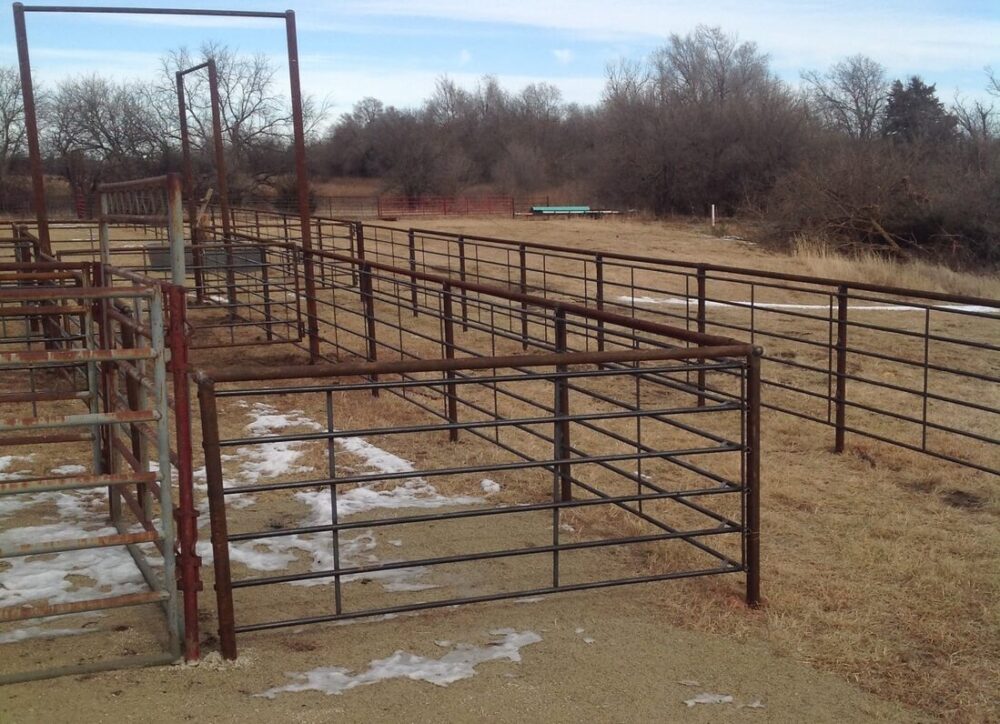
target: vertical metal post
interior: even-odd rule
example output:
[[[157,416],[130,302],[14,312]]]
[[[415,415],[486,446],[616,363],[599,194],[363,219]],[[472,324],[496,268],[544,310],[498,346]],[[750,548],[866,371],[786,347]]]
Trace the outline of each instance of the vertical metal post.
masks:
[[[521,294],[527,294],[527,252],[525,244],[519,244],[520,290]],[[528,350],[528,306],[526,301],[521,301],[521,320],[522,346],[523,350]]]
[[[366,344],[368,361],[373,362],[377,361],[378,348],[376,336],[376,323],[373,294],[372,271],[369,264],[363,262],[361,266],[360,279],[360,288],[361,300],[364,311]],[[372,388],[372,396],[376,398],[379,394],[378,388]],[[378,375],[374,373],[371,377],[372,381],[378,381]]]
[[[23,111],[31,174],[32,178],[34,208],[38,229],[39,244],[42,252],[48,256],[52,255],[46,204],[43,166],[40,147],[36,108],[32,80],[23,3],[15,2],[13,6],[13,12],[23,104]]]
[[[596,304],[598,311],[604,311],[604,271],[603,256],[598,253],[595,257],[596,295]],[[598,351],[604,351],[605,347],[605,324],[603,319],[597,319],[597,347]]]
[[[760,402],[760,364],[762,351],[756,347],[748,358],[747,372],[748,376],[746,411],[746,522],[746,562],[747,568],[746,591],[746,602],[749,607],[756,608],[761,605],[760,584],[760,472],[761,443],[760,438],[761,419]]]
[[[268,250],[266,246],[261,246],[259,249],[262,263],[261,272],[262,290],[263,296],[265,323],[265,333],[267,341],[272,341],[274,321],[272,313],[272,306],[269,275],[269,269]]]
[[[99,239],[100,261],[103,266],[110,266],[110,234],[109,225],[106,219],[109,209],[107,193],[102,191],[98,191],[99,197]],[[105,280],[108,281],[110,287],[110,280]]]
[[[444,357],[448,359],[454,359],[454,329],[451,284],[444,283],[442,291]],[[454,381],[456,376],[454,370],[449,370],[444,374],[449,381],[446,387],[446,396],[447,418],[450,424],[454,425],[458,423],[457,404],[457,387]],[[458,430],[453,428],[449,430],[449,440],[455,443],[458,439]]]
[[[332,434],[335,430],[334,425],[333,394],[331,390],[326,390],[326,414],[327,432],[332,435],[327,440],[328,466],[328,477],[331,482],[329,486],[331,501],[331,521],[334,527],[332,534],[332,542],[334,561],[334,571],[339,571],[341,565],[340,560],[340,549],[339,530],[338,526],[339,522],[337,485],[335,481],[336,475],[336,444]],[[342,611],[342,595],[341,576],[335,572],[334,582],[335,588],[335,613],[339,615]]]
[[[230,316],[236,316],[237,298],[232,240],[231,215],[230,210],[227,169],[225,159],[221,112],[221,102],[219,93],[217,68],[214,59],[209,59],[207,63],[212,119],[213,141],[221,221],[223,229],[223,242],[225,246],[227,273],[227,298]]]
[[[355,233],[356,257],[361,260],[364,261],[366,257],[365,250],[365,241],[364,224],[358,221],[355,225]]]
[[[200,304],[204,298],[203,264],[199,240],[199,233],[198,206],[195,193],[189,131],[188,127],[184,80],[184,73],[178,70],[176,77],[182,157],[182,169],[184,185],[184,193],[188,200],[188,213],[194,272],[196,299]]]
[[[704,334],[706,330],[706,269],[702,266],[697,266],[697,330],[699,334]],[[704,366],[700,366],[697,375],[697,386],[699,393],[697,397],[697,407],[703,407],[706,403],[706,398],[704,394],[706,387],[706,375]]]
[[[459,253],[459,272],[460,280],[464,283],[466,280],[466,262],[465,241],[464,236],[459,236],[457,241]],[[468,294],[467,290],[463,288],[461,292],[460,302],[461,306],[462,322],[463,331],[468,331]]]
[[[169,314],[168,343],[171,351],[170,368],[173,383],[175,434],[178,480],[178,501],[175,513],[179,550],[179,587],[183,594],[184,654],[186,660],[190,661],[199,659],[198,593],[202,588],[199,571],[200,559],[196,554],[198,512],[194,503],[192,457],[191,414],[188,374],[188,350],[186,332],[186,306],[184,287],[169,286],[166,291]]]
[[[848,315],[848,289],[846,285],[839,285],[837,294],[838,305],[836,355],[835,432],[835,452],[839,453],[844,452],[846,419],[846,392]]]
[[[193,244],[195,237],[195,230],[198,226],[198,203],[194,196],[194,170],[191,160],[191,138],[187,123],[187,102],[184,96],[184,73],[178,70],[175,74],[177,81],[177,110],[180,123],[181,139],[181,170],[184,175],[184,193],[188,201],[188,224],[191,231],[191,240]]]
[[[167,201],[167,238],[171,261],[171,282],[177,286],[184,287],[186,279],[184,237],[183,197],[180,176],[176,173],[168,173],[166,187]]]
[[[569,400],[569,381],[565,376],[556,378],[554,384],[555,390],[554,397],[556,421],[554,427],[554,459],[566,461],[557,463],[557,476],[560,482],[560,494],[562,502],[572,500],[571,466],[568,460],[571,454],[570,445]],[[555,314],[555,344],[557,353],[564,353],[568,351],[567,336],[566,311],[559,308]],[[568,366],[560,364],[556,368],[557,373],[564,373],[568,371]]]
[[[162,582],[167,595],[165,608],[169,638],[169,650],[179,657],[181,649],[180,620],[177,596],[174,552],[175,548],[174,510],[171,471],[169,411],[166,376],[166,361],[167,355],[164,324],[164,301],[160,286],[153,286],[150,300],[148,323],[151,333],[150,344],[155,356],[153,360],[153,386],[156,398],[154,402],[160,417],[157,423],[157,451],[160,500],[160,527],[164,548]]]
[[[410,271],[415,274],[416,270],[416,255],[415,234],[412,228],[408,230],[408,242],[409,264]],[[418,294],[416,277],[411,275],[411,301],[412,313],[414,317],[418,317]]]
[[[205,460],[211,530],[220,650],[224,659],[235,660],[237,653],[228,540],[228,533],[223,484],[223,475],[218,426],[218,416],[214,384],[211,380],[198,379],[198,395],[201,414],[203,445]]]
[[[357,257],[356,250],[356,244],[355,240],[356,236],[356,223],[349,223],[348,229],[349,239],[349,255],[353,257]],[[357,286],[358,282],[356,265],[351,264],[351,286]]]
[[[303,257],[310,358],[314,362],[319,360],[319,351],[318,313],[310,222],[309,186],[306,159],[305,134],[304,125],[295,14],[291,9],[286,14],[286,28],[291,100],[293,116],[293,139],[296,175],[297,200],[302,239]]]

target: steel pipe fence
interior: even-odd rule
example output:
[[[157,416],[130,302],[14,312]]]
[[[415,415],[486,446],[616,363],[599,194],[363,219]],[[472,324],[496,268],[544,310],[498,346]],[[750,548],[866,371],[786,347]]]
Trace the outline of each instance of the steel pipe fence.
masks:
[[[291,342],[299,341],[303,334],[301,249],[294,245],[259,243],[233,237],[227,245],[213,229],[204,229],[199,244],[183,244],[175,255],[167,243],[167,229],[151,217],[145,224],[108,223],[106,231],[108,242],[104,257],[116,271],[141,275],[150,280],[173,281],[183,276],[183,285],[188,291],[190,348],[209,348]],[[96,260],[100,258],[100,225],[96,223],[60,224],[53,222],[50,226],[54,259],[64,261]],[[38,240],[24,226],[24,233],[36,249]],[[180,266],[175,264],[175,256],[180,258]]]
[[[22,559],[28,567],[50,555],[71,551],[124,547],[145,583],[145,588],[103,596],[75,596],[66,601],[29,600],[0,609],[0,621],[6,623],[123,607],[155,605],[162,609],[161,651],[118,658],[101,658],[72,665],[0,674],[1,683],[173,661],[181,655],[183,641],[197,645],[196,564],[193,539],[184,541],[192,529],[192,514],[189,423],[186,413],[176,416],[177,430],[172,444],[167,359],[173,351],[174,402],[187,406],[184,349],[177,349],[178,331],[165,320],[165,305],[184,300],[175,290],[165,301],[163,290],[157,285],[103,286],[102,268],[95,264],[42,263],[0,265],[0,314],[3,324],[0,352],[5,416],[0,421],[0,445],[11,450],[44,450],[46,459],[80,455],[81,446],[89,449],[87,465],[0,482],[0,494],[30,506],[39,494],[107,489],[107,503],[113,532],[65,538],[46,536],[0,546],[0,557]],[[187,481],[188,491],[176,505],[171,473],[177,473],[180,489]],[[177,579],[185,581],[185,601],[178,596]],[[183,535],[175,533],[175,516]],[[176,383],[184,378],[182,393]],[[174,321],[183,324],[182,312]]]
[[[1000,357],[1000,301],[720,265],[701,264],[598,251],[570,250],[554,245],[320,218],[313,218],[313,240],[326,248],[372,260],[550,298],[572,301],[642,319],[658,320],[688,329],[746,338],[767,348],[764,364],[765,408],[833,428],[833,449],[844,451],[848,432],[994,475],[1000,473],[1000,402],[996,395]],[[285,229],[279,215],[258,215],[253,224],[268,238],[282,239]]]
[[[264,371],[231,369],[197,373],[208,478],[221,648],[226,658],[236,657],[236,634],[281,627],[617,585],[746,571],[748,604],[759,602],[759,368],[755,349],[745,345],[686,350],[652,349],[341,364]],[[277,399],[317,413],[320,422],[298,432],[227,434],[223,417],[234,405]],[[323,461],[320,473],[306,467],[242,482],[224,467],[228,456],[278,445]],[[375,390],[393,391],[412,402],[441,395],[447,407],[423,406],[402,425],[376,408],[372,421],[355,422],[358,401]],[[728,394],[701,406],[686,392],[664,395],[656,380],[681,379],[698,370],[727,373]],[[448,449],[446,461],[422,455],[425,462],[371,470],[350,451],[375,445],[414,450]],[[517,500],[500,505],[478,498],[420,499],[436,486],[482,494],[477,482],[487,476],[508,482]],[[378,497],[405,491],[411,501],[394,508],[357,509],[357,489]],[[405,540],[389,560],[359,554],[395,537]],[[644,553],[657,561],[651,568],[636,570],[638,558],[607,555],[607,550]],[[426,575],[444,575],[449,583],[406,582]],[[270,551],[280,563],[253,564]],[[289,512],[296,501],[306,505],[299,518]],[[384,589],[356,584],[388,581]],[[454,581],[476,581],[473,590]]]

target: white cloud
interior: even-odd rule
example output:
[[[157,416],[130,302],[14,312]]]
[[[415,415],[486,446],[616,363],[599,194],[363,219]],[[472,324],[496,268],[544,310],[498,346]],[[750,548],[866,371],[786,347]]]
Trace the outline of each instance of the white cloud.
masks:
[[[790,0],[762,0],[750,4],[742,0],[721,0],[711,3],[691,3],[686,0],[619,0],[610,13],[605,0],[553,0],[542,4],[534,0],[508,0],[502,3],[471,3],[466,0],[345,0],[338,5],[338,13],[369,17],[417,17],[488,24],[500,22],[572,33],[577,38],[620,40],[626,38],[664,39],[671,33],[686,33],[699,24],[718,25],[731,32],[738,31],[742,39],[755,41],[780,64],[794,70],[823,66],[836,59],[859,52],[873,56],[893,70],[899,68],[913,72],[979,69],[1000,54],[1000,17],[979,18],[934,8],[928,3],[913,4],[912,0],[883,0],[877,3],[855,0],[824,3],[806,3]],[[314,2],[309,12],[323,13],[325,3]]]
[[[556,49],[552,51],[552,53],[558,63],[564,65],[570,64],[574,58],[574,54],[572,50],[568,49]]]
[[[460,66],[465,66],[470,62],[472,58],[472,54],[468,50],[463,48],[460,52],[458,61]]]

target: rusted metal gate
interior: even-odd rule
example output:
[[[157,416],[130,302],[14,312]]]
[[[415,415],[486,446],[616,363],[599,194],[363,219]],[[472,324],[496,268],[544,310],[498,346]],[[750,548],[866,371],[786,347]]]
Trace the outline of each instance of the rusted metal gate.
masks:
[[[34,557],[69,551],[117,547],[127,549],[148,590],[101,597],[84,597],[53,604],[38,600],[0,609],[0,621],[8,623],[90,611],[153,604],[162,609],[163,649],[157,652],[46,669],[0,674],[0,683],[167,662],[177,659],[181,652],[182,622],[175,573],[175,536],[167,365],[168,351],[162,291],[158,286],[94,286],[94,265],[42,264],[8,273],[11,284],[0,287],[0,309],[5,325],[0,343],[0,364],[5,380],[5,413],[0,419],[0,446],[7,448],[40,447],[48,456],[60,445],[89,444],[90,459],[80,472],[64,474],[46,473],[0,482],[0,496],[34,496],[40,493],[107,489],[109,513],[115,533],[23,543],[0,548],[0,558],[24,558],[30,564]],[[86,412],[76,412],[77,403],[85,404]],[[117,345],[108,343],[110,335],[120,339]]]

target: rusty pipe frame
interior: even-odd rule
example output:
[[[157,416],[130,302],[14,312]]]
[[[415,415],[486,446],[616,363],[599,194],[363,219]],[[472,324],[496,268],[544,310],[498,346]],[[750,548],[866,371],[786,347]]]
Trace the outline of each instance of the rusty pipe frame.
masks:
[[[306,160],[305,135],[301,91],[295,13],[291,9],[285,12],[287,49],[293,117],[293,135],[298,209],[301,232],[301,243],[303,250],[303,260],[310,361],[316,363],[319,359],[319,342],[318,319],[313,253],[311,237],[311,211],[308,198],[309,188]]]
[[[226,248],[227,270],[227,299],[231,309],[237,304],[235,275],[233,264],[231,214],[228,181],[228,173],[225,156],[217,65],[213,57],[204,62],[176,72],[176,76],[185,193],[188,197],[188,210],[192,244],[197,244],[198,221],[197,214],[197,203],[194,197],[194,183],[185,94],[184,76],[207,68],[212,122],[212,139],[217,188],[222,218],[223,242]],[[203,274],[199,257],[195,259],[195,283],[197,301],[202,301],[204,290]],[[195,252],[200,257],[200,249]]]
[[[19,68],[30,169],[32,178],[33,197],[41,251],[51,257],[51,244],[48,223],[47,206],[45,196],[44,171],[41,156],[36,107],[32,82],[30,61],[25,18],[25,6],[17,1],[13,6],[13,13]]]
[[[44,173],[41,156],[25,19],[25,13],[119,14],[134,15],[187,16],[234,18],[284,19],[285,24],[293,121],[293,140],[302,244],[307,307],[310,354],[313,362],[319,359],[318,313],[316,305],[308,194],[308,175],[306,163],[305,135],[295,15],[294,11],[277,12],[183,8],[151,8],[129,7],[28,5],[18,2],[12,5],[25,111],[25,119],[40,244],[45,255],[52,256],[45,199]],[[229,223],[229,215],[224,213],[224,226]]]

